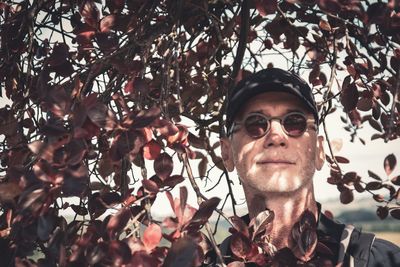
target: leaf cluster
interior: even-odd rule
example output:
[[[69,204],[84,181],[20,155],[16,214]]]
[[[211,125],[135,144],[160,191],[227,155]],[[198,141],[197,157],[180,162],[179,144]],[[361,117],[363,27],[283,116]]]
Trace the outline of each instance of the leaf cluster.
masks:
[[[400,135],[399,97],[400,87],[400,15],[395,1],[289,0],[217,0],[157,1],[135,0],[30,0],[16,1],[0,1],[0,95],[10,101],[0,108],[0,237],[6,248],[2,254],[4,261],[17,266],[121,266],[174,266],[199,265],[211,248],[218,251],[207,221],[214,209],[227,218],[217,198],[206,199],[196,183],[200,180],[213,183],[213,187],[225,180],[234,213],[236,202],[230,179],[218,154],[219,142],[215,142],[215,136],[224,134],[224,99],[237,80],[258,69],[283,64],[309,81],[317,98],[322,122],[334,112],[341,112],[344,126],[353,141],[367,143],[356,134],[365,125],[370,125],[376,131],[370,140],[381,139],[390,142]],[[389,214],[399,220],[399,176],[385,180],[370,171],[371,183],[352,171],[344,172],[341,166],[348,161],[331,150],[329,157],[331,176],[327,182],[337,185],[343,203],[351,203],[354,191],[367,192],[380,204],[377,215],[383,219]],[[273,247],[267,247],[269,214],[264,214],[261,224],[255,222],[251,231],[243,233],[234,218],[236,244],[241,244],[235,254],[240,261],[260,260],[248,240],[252,240],[265,251],[273,251]],[[152,217],[152,204],[162,194],[166,194],[175,215],[158,221]],[[187,205],[187,191],[181,186],[179,199],[174,199],[170,191],[185,180],[189,180],[198,198],[198,210]],[[299,252],[308,254],[315,243],[313,235],[294,232]],[[396,156],[390,155],[385,158],[384,169],[389,177],[396,164]],[[302,229],[313,229],[313,223],[306,221],[298,225]],[[213,179],[211,170],[222,172],[220,179]],[[198,165],[198,176],[192,172],[192,164]],[[324,133],[331,149],[328,131]],[[199,230],[205,228],[208,238]],[[67,218],[66,213],[73,214],[73,219]],[[41,255],[33,260],[31,254]]]

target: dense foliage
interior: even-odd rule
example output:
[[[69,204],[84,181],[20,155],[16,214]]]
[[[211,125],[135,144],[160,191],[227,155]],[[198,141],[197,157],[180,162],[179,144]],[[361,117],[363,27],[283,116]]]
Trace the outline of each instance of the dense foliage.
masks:
[[[370,139],[394,140],[400,136],[400,10],[395,1],[322,0],[80,0],[18,0],[0,2],[0,94],[12,102],[0,109],[0,244],[2,263],[14,260],[17,266],[83,266],[87,265],[106,266],[183,266],[199,264],[210,249],[216,246],[207,220],[215,209],[225,217],[218,198],[206,199],[197,185],[196,177],[207,177],[209,168],[219,168],[226,179],[217,181],[230,188],[230,179],[216,151],[219,145],[215,136],[223,134],[223,100],[236,81],[248,73],[262,68],[279,65],[302,75],[312,84],[319,106],[326,142],[331,145],[324,119],[334,112],[342,113],[343,123],[352,138],[358,141],[357,130],[368,123],[377,131]],[[399,193],[400,177],[391,175],[397,161],[393,153],[384,159],[384,167],[389,179],[383,179],[370,170],[370,178],[342,170],[342,165],[349,162],[344,156],[335,155],[331,148],[327,156],[331,171],[327,182],[337,185],[342,203],[351,203],[354,192],[369,192],[378,204],[377,215],[383,219],[389,215],[400,220]],[[270,257],[260,257],[258,246],[268,255],[275,254],[268,244],[268,225],[274,214],[262,214],[261,225],[250,225],[250,231],[236,216],[231,219],[236,239],[233,251],[239,261],[270,262]],[[157,222],[151,215],[152,202],[161,194],[166,194],[175,215]],[[174,198],[169,190],[189,178],[198,198],[199,209],[187,206],[187,189],[181,186],[179,198]],[[301,244],[303,234],[294,229],[301,251],[307,254],[314,244]],[[315,227],[306,213],[302,223],[310,234]],[[64,217],[66,209],[75,214],[72,221]],[[181,173],[172,167],[181,161]],[[228,196],[235,205],[234,193],[229,190]],[[193,174],[192,166],[198,166],[198,176]],[[289,255],[286,250],[276,255]]]

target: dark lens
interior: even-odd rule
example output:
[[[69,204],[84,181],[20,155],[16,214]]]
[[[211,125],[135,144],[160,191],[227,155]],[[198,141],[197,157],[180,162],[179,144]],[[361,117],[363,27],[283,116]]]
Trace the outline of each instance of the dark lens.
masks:
[[[257,114],[254,114],[247,117],[244,123],[246,129],[248,133],[251,137],[259,137],[265,134],[268,128],[268,119],[262,116]]]
[[[283,126],[289,136],[299,136],[304,133],[305,129],[306,131],[307,124],[305,116],[304,116],[300,114],[288,114],[290,115],[286,116],[283,122]]]

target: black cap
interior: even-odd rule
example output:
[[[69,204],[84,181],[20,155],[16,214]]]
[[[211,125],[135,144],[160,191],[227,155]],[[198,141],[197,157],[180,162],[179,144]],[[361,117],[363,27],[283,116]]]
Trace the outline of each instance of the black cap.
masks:
[[[228,97],[226,111],[226,129],[229,130],[237,114],[247,101],[251,98],[259,94],[267,92],[286,92],[295,95],[301,100],[314,116],[317,126],[319,122],[316,104],[312,91],[308,84],[296,74],[277,68],[268,68],[257,72],[246,77],[239,82]]]

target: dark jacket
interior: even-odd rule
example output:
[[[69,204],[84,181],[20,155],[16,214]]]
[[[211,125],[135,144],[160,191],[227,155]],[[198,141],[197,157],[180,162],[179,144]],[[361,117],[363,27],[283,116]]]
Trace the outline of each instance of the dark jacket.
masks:
[[[331,260],[334,267],[341,263],[343,267],[400,267],[400,248],[389,241],[375,238],[374,234],[368,233],[364,233],[351,225],[340,223],[329,218],[320,212],[319,215],[317,233],[319,240],[329,247],[333,254]],[[223,256],[228,262],[232,261],[232,253],[230,247],[230,240],[231,236],[229,236],[219,245]],[[209,262],[203,266],[217,266],[215,254]],[[242,218],[246,223],[249,223],[249,216],[247,215]],[[254,264],[246,264],[246,266],[257,266]]]

